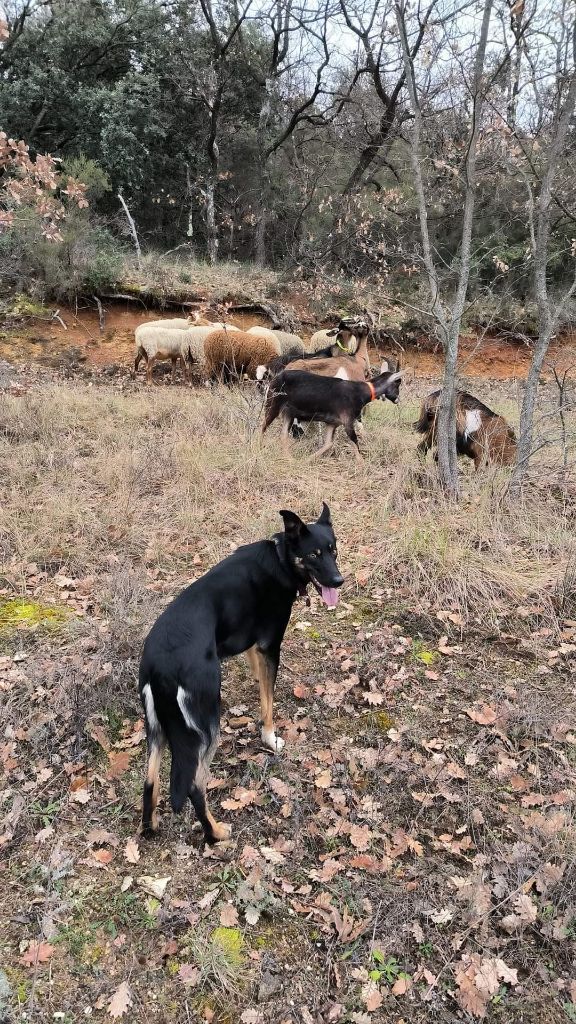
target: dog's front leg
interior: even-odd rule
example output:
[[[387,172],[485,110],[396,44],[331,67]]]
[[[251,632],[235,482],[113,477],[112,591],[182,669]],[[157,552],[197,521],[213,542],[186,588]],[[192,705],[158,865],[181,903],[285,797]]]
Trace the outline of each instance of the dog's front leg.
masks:
[[[273,716],[273,707],[274,687],[278,668],[279,654],[273,654],[269,652],[263,652],[255,646],[246,651],[252,673],[259,685],[260,693],[262,717],[261,738],[264,745],[278,754],[285,747],[285,741],[276,735]]]

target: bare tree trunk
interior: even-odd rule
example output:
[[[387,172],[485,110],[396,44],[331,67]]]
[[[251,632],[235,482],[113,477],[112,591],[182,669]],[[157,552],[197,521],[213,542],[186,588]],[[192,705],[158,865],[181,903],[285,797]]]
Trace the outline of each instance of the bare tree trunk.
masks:
[[[205,207],[205,221],[207,241],[207,252],[209,264],[213,265],[217,263],[218,257],[219,242],[215,211],[215,181],[211,178],[206,184],[204,191]]]
[[[189,164],[186,164],[186,178],[187,188],[188,210],[188,215],[187,238],[192,239],[194,234],[193,211],[193,191]]]
[[[261,191],[260,208],[257,214],[257,218],[255,234],[255,262],[260,268],[266,265],[267,256],[266,237],[268,214],[267,206],[263,194],[263,190]]]
[[[448,494],[453,497],[458,496],[458,476],[456,442],[456,371],[461,323],[464,310],[469,279],[471,258],[471,242],[476,194],[476,160],[484,96],[483,81],[485,58],[493,0],[485,0],[482,23],[474,67],[472,125],[465,168],[466,187],[460,253],[460,266],[457,293],[452,307],[447,339],[443,384],[438,416],[438,458],[441,481]]]
[[[257,143],[260,168],[260,176],[257,217],[255,232],[255,258],[257,265],[263,267],[266,263],[266,235],[268,216],[268,194],[270,179],[268,167],[268,156],[266,144],[266,135],[271,109],[271,96],[272,82],[270,78],[266,78],[264,85],[264,97],[259,115],[257,134]]]
[[[563,151],[568,129],[576,104],[576,71],[573,66],[564,106],[557,115],[555,131],[549,151],[549,156],[541,184],[536,213],[532,189],[528,183],[528,209],[531,247],[533,256],[535,296],[538,308],[539,333],[525,387],[521,411],[517,456],[510,483],[510,493],[517,497],[526,476],[533,445],[534,417],[537,401],[537,393],[542,367],[552,338],[564,307],[576,290],[576,279],[553,312],[548,291],[547,278],[549,254],[548,250],[552,199],[552,187],[560,156]]]
[[[141,272],[142,266],[141,250],[135,223],[131,215],[127,205],[122,195],[118,192],[118,198],[126,215],[132,236],[134,242],[137,260],[138,268]]]
[[[439,471],[442,485],[447,494],[454,498],[458,496],[458,473],[456,443],[456,374],[460,329],[468,285],[471,257],[471,241],[475,202],[477,145],[479,136],[483,97],[483,76],[486,48],[493,0],[485,0],[481,30],[475,62],[472,88],[473,102],[472,125],[465,168],[466,186],[460,253],[460,266],[457,292],[451,311],[447,313],[440,296],[438,279],[430,242],[425,190],[422,172],[421,143],[422,115],[417,93],[413,64],[407,37],[404,4],[396,4],[396,16],[402,48],[408,90],[414,117],[411,150],[411,160],[417,199],[424,259],[432,301],[432,312],[438,323],[445,354],[444,379],[438,414],[437,442]]]

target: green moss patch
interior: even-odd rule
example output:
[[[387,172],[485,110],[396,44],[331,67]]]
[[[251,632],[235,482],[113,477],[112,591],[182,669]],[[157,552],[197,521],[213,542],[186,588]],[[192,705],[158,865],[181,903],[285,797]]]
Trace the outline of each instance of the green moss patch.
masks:
[[[245,958],[244,949],[244,941],[242,933],[238,929],[227,927],[221,927],[216,928],[212,933],[211,938],[212,943],[223,951],[226,959],[229,964],[235,966],[241,966]]]
[[[437,660],[439,656],[437,651],[433,650],[427,649],[425,645],[419,641],[414,640],[413,643],[412,656],[413,660],[421,663],[428,667],[434,664]]]
[[[61,606],[44,604],[40,602],[17,598],[16,599],[0,600],[0,633],[7,633],[17,630],[34,629],[41,628],[51,630],[57,629],[67,621],[71,614],[69,609]]]

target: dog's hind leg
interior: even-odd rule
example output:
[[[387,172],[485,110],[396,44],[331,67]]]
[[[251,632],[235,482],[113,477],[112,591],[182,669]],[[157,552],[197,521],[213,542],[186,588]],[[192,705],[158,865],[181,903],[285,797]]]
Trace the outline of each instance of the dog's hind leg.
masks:
[[[219,733],[219,710],[220,676],[215,674],[211,679],[207,673],[203,680],[202,690],[191,693],[182,687],[178,687],[177,700],[181,718],[173,719],[168,727],[172,758],[170,790],[172,807],[175,812],[182,810],[186,799],[190,799],[203,829],[206,841],[210,844],[229,837],[228,827],[218,823],[209,812],[206,802],[206,785],[208,778],[210,762],[218,743]]]
[[[285,745],[285,741],[276,735],[274,724],[273,708],[274,690],[278,667],[279,655],[259,650],[256,645],[246,651],[252,674],[259,685],[262,717],[261,738],[264,745],[278,754]]]
[[[220,822],[216,821],[208,809],[206,801],[206,781],[199,781],[198,776],[201,772],[201,768],[199,768],[197,778],[190,791],[190,799],[204,832],[206,842],[211,844],[228,839],[230,836],[230,827]]]
[[[162,755],[165,744],[164,736],[148,739],[148,752],[145,783],[143,792],[142,819],[141,831],[144,836],[150,837],[158,831],[158,819],[157,808],[159,789],[159,774]]]
[[[203,828],[206,841],[210,844],[227,839],[231,835],[229,826],[216,821],[208,809],[206,799],[206,787],[209,775],[209,766],[219,741],[219,729],[212,739],[208,747],[200,750],[198,763],[189,796],[197,816]]]

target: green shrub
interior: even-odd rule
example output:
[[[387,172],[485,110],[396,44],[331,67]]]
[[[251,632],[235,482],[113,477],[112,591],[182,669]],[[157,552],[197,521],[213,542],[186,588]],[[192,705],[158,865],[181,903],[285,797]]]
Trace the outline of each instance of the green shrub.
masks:
[[[123,255],[121,248],[105,228],[92,223],[87,210],[71,210],[60,226],[62,241],[51,241],[42,236],[39,214],[30,208],[22,207],[17,212],[12,226],[0,235],[0,280],[4,288],[11,288],[43,300],[50,298],[69,301],[80,294],[103,290],[114,285],[120,273]]]

